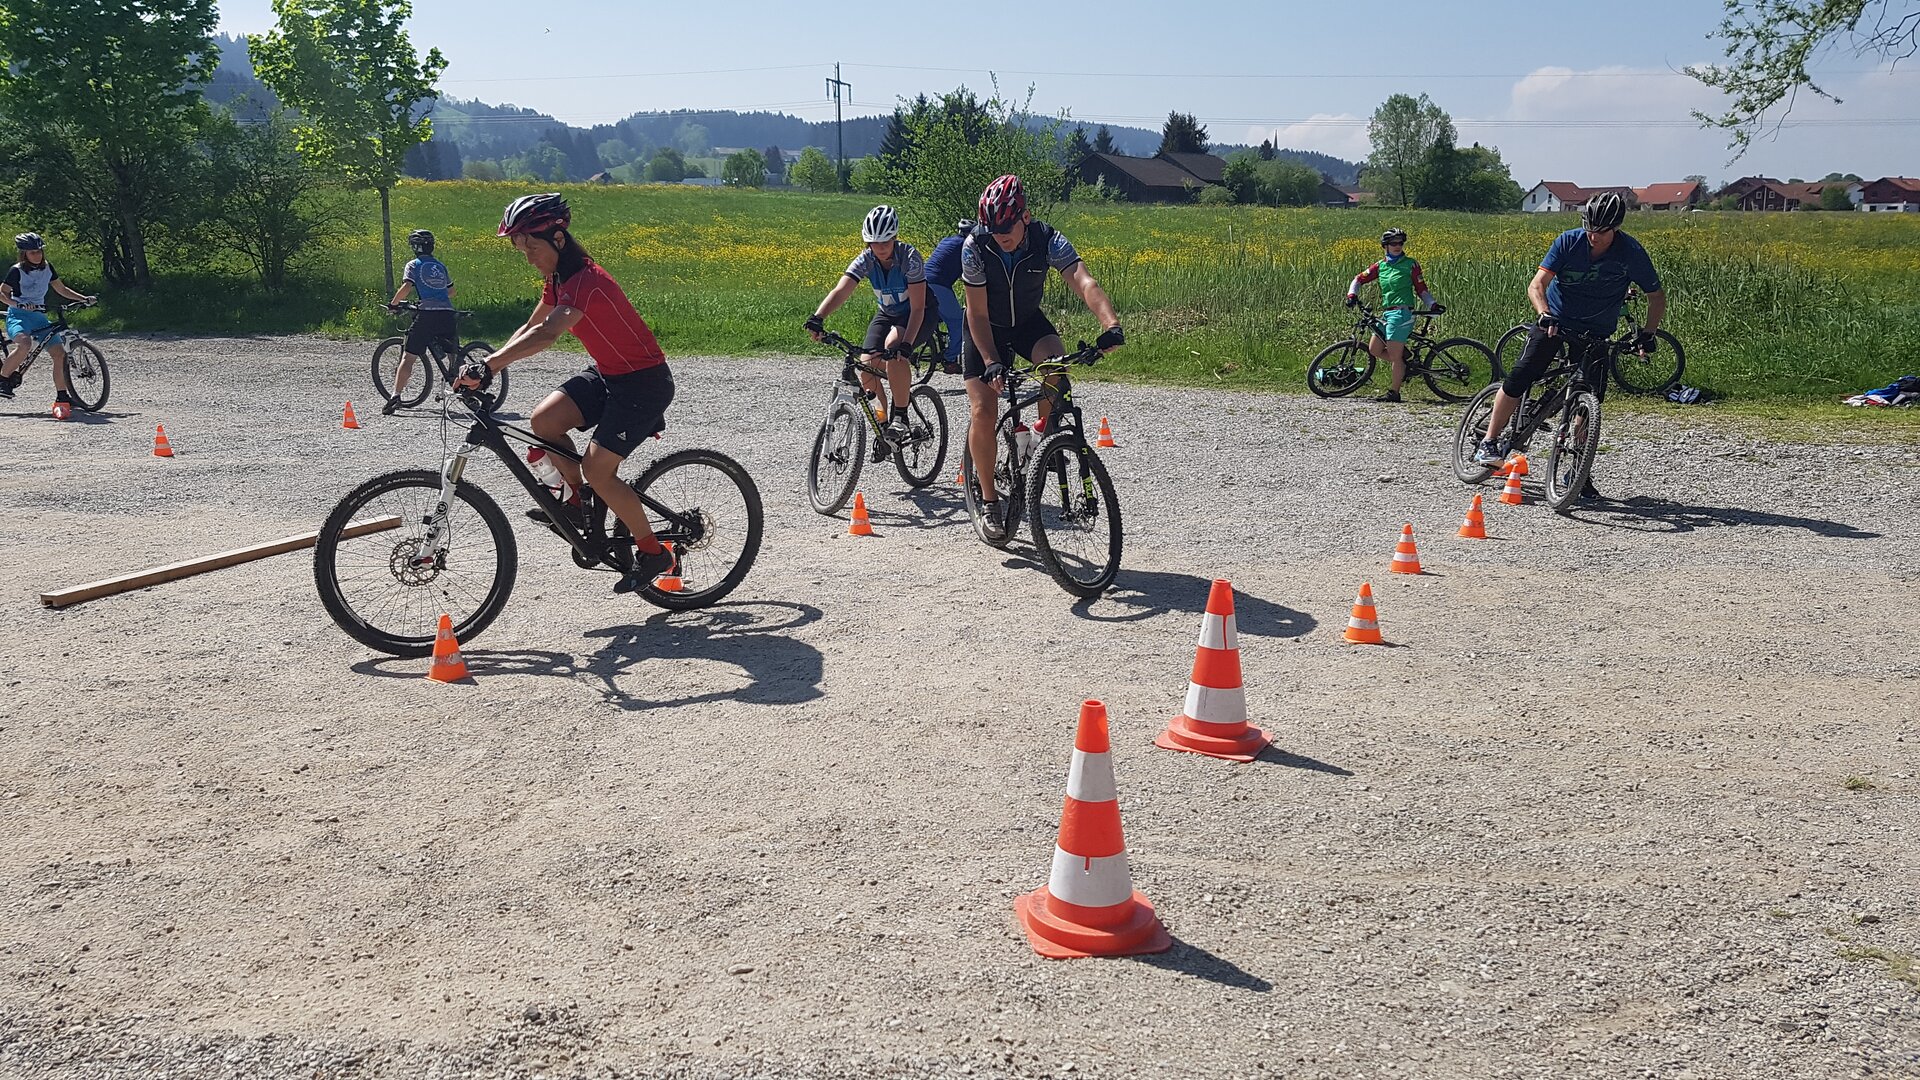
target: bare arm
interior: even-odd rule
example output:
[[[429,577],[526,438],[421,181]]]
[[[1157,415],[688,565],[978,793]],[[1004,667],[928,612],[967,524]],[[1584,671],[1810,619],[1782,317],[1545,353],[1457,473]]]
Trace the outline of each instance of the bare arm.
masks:
[[[1537,315],[1543,316],[1548,313],[1547,288],[1556,276],[1554,272],[1542,267],[1536,273],[1528,287],[1528,297]]]
[[[403,280],[397,289],[393,297],[389,302],[389,306],[396,306],[406,299],[413,290],[413,286],[412,282]]]
[[[74,291],[62,281],[55,279],[50,284],[54,291],[71,300],[84,302],[92,299],[92,297]]]
[[[1062,277],[1075,294],[1079,296],[1093,314],[1103,330],[1117,326],[1118,321],[1110,299],[1098,283],[1087,270],[1084,261],[1075,264],[1062,272]]]
[[[550,346],[571,329],[583,315],[580,310],[565,306],[554,306],[542,303],[522,328],[489,357],[488,366],[496,372],[514,361],[537,353]]]
[[[4,306],[10,308],[15,306],[14,292],[11,286],[0,281],[0,306]]]
[[[987,309],[988,302],[987,291],[984,285],[967,284],[965,314],[969,338],[983,360],[983,366],[991,366],[1000,362]]]
[[[1663,290],[1657,290],[1645,294],[1648,303],[1647,316],[1644,327],[1648,332],[1658,328],[1662,321],[1667,305],[1667,300]]]
[[[918,335],[924,316],[928,291],[924,282],[915,282],[908,285],[910,312],[904,340],[910,345],[918,340]]]

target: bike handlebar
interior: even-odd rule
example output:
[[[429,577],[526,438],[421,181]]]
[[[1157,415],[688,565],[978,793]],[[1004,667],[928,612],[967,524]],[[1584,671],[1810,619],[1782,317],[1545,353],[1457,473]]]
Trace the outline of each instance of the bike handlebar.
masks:
[[[423,310],[435,310],[433,309],[422,309],[416,301],[402,301],[398,303],[388,303],[386,306],[390,313],[397,314],[403,311],[419,312]],[[470,310],[452,309],[453,315],[457,318],[464,318],[474,316],[474,311]]]
[[[862,344],[857,344],[830,330],[822,329],[821,343],[843,350],[847,361],[867,369],[872,373],[880,375],[885,373],[874,371],[859,359],[864,355],[871,352],[884,358],[903,356],[902,350],[886,349],[869,350]]]

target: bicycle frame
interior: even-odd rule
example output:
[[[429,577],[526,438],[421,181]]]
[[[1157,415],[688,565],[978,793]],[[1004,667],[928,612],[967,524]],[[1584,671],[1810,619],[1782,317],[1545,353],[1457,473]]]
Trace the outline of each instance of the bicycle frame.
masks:
[[[822,342],[841,349],[846,353],[840,377],[834,382],[827,408],[829,413],[843,398],[857,401],[873,435],[877,438],[885,438],[878,416],[864,387],[859,383],[858,374],[863,372],[887,382],[887,373],[861,359],[868,351],[861,345],[857,345],[831,331],[825,331]]]
[[[69,323],[63,310],[59,318],[51,320],[47,327],[28,332],[33,341],[32,347],[15,372],[16,377],[24,377],[38,358],[57,344],[64,347],[75,339],[84,340]],[[66,334],[73,334],[69,339]]]
[[[1562,331],[1562,355],[1541,374],[1515,414],[1514,448],[1521,446],[1552,416],[1560,412],[1577,390],[1594,390],[1595,382],[1588,376],[1596,367],[1602,384],[1606,376],[1604,366],[1610,358],[1610,341],[1605,337]]]

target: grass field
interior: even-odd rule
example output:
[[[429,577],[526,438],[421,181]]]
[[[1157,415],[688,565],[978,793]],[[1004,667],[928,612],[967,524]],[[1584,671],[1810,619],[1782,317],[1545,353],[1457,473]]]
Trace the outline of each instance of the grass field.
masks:
[[[1444,328],[1489,342],[1527,312],[1524,286],[1555,233],[1574,224],[1571,216],[1479,215],[1427,212],[1098,205],[1060,207],[1051,220],[1074,241],[1121,311],[1131,344],[1102,367],[1113,378],[1299,390],[1305,362],[1349,325],[1338,302],[1349,277],[1378,255],[1377,236],[1386,223],[1402,223],[1438,297],[1452,309]],[[1920,215],[1706,213],[1635,215],[1628,226],[1650,249],[1671,297],[1667,326],[1688,348],[1688,381],[1733,399],[1830,401],[1920,367]],[[806,350],[799,324],[859,247],[857,224],[871,200],[860,197],[662,187],[570,188],[583,242],[619,277],[671,352],[732,354]],[[312,263],[300,288],[278,297],[259,292],[226,265],[168,280],[147,296],[115,296],[97,320],[114,328],[195,332],[321,332],[371,336],[397,325],[383,312],[377,217]],[[539,285],[526,264],[492,234],[500,207],[525,185],[465,183],[407,184],[394,194],[395,237],[414,227],[432,228],[459,287],[458,302],[481,312],[475,334],[498,338],[524,319]],[[1051,302],[1068,337],[1097,330],[1079,303],[1057,287]],[[865,291],[834,322],[849,330],[863,323],[872,303]],[[89,278],[78,255],[59,259],[82,284]],[[907,235],[927,250],[934,238]]]

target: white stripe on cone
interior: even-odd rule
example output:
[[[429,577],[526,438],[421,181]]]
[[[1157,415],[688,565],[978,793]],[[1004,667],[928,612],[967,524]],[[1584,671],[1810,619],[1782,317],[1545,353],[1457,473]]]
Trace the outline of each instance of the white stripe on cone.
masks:
[[[1233,650],[1238,649],[1236,619],[1234,615],[1222,616],[1207,612],[1203,617],[1203,622],[1198,641],[1199,647],[1217,650]]]
[[[1117,787],[1110,753],[1090,753],[1076,749],[1073,754],[1067,785],[1067,796],[1081,802],[1097,803],[1117,800]]]
[[[1182,714],[1191,720],[1215,724],[1234,724],[1248,721],[1244,687],[1213,688],[1190,682]]]
[[[1348,628],[1350,629],[1373,630],[1378,628],[1377,619],[1361,619],[1350,617]]]
[[[1124,852],[1113,856],[1093,857],[1076,855],[1056,847],[1049,880],[1049,891],[1051,895],[1065,902],[1085,907],[1107,907],[1128,902],[1133,893],[1127,856]]]

